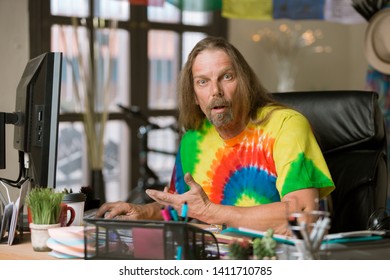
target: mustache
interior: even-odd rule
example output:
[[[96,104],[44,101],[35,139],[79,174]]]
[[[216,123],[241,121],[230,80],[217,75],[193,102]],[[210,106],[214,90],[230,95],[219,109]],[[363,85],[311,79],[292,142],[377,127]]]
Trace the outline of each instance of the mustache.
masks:
[[[212,99],[208,105],[207,104],[207,109],[211,110],[212,109],[218,107],[229,107],[231,103],[227,99],[219,97]]]

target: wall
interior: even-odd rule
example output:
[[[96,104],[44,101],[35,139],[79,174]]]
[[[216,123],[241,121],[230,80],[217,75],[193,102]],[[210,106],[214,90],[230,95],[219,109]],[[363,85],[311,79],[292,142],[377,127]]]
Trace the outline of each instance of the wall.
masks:
[[[14,112],[16,88],[29,56],[28,36],[28,0],[0,0],[0,34],[1,38],[0,51],[0,59],[1,63],[0,72],[0,101],[0,112]],[[13,180],[17,178],[18,172],[18,163],[16,151],[12,148],[13,144],[13,126],[7,124],[6,131],[6,141],[7,145],[6,156],[6,170],[0,170],[0,177],[8,178]],[[18,189],[11,188],[11,196],[15,199]],[[0,191],[4,194],[3,189],[0,185]]]
[[[299,65],[296,80],[295,90],[316,90],[339,89],[363,89],[365,82],[365,72],[367,65],[364,56],[364,35],[366,23],[350,25],[341,24],[322,21],[300,21],[303,30],[312,29],[321,29],[324,36],[321,40],[317,41],[319,45],[326,46],[330,46],[332,50],[330,53],[311,53],[305,52],[309,49],[304,49],[297,61]],[[270,53],[264,50],[261,43],[256,43],[251,40],[252,34],[268,26],[273,30],[282,23],[291,25],[297,23],[296,21],[279,20],[275,21],[261,21],[233,19],[229,21],[229,36],[230,40],[244,55],[253,68],[258,74],[260,79],[269,91],[276,91],[277,79],[275,66],[270,58]]]

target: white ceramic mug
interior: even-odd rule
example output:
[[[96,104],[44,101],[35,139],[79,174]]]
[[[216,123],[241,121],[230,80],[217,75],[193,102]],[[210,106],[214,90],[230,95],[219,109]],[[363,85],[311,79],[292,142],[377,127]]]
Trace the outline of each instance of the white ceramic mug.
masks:
[[[70,225],[75,226],[79,226],[83,225],[84,212],[84,208],[86,199],[86,195],[82,193],[67,193],[69,194],[65,194],[63,199],[62,202],[73,208],[75,212],[75,217],[73,223]],[[70,215],[68,215],[68,220],[70,219]]]

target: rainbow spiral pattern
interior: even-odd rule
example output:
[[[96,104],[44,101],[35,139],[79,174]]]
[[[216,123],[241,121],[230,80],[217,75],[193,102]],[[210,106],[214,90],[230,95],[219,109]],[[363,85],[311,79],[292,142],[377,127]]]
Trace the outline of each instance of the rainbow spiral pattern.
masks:
[[[250,125],[239,135],[226,141],[220,138],[214,127],[207,120],[199,131],[189,131],[183,136],[177,156],[171,183],[171,188],[180,193],[186,192],[189,188],[184,181],[184,173],[191,173],[196,182],[200,184],[212,202],[225,205],[250,206],[280,201],[282,196],[289,192],[299,189],[311,187],[321,188],[321,196],[326,195],[333,190],[334,185],[324,159],[308,123],[302,115],[290,109],[281,109],[273,112],[273,118],[268,122],[262,125]],[[266,112],[271,108],[265,108],[262,113]]]

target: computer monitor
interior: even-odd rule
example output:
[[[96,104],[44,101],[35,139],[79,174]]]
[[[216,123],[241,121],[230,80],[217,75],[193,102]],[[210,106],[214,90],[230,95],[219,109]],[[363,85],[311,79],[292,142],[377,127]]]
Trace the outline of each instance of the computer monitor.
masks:
[[[56,52],[48,52],[30,60],[27,64],[21,78],[16,91],[16,95],[15,112],[3,115],[6,123],[14,123],[14,140],[13,147],[23,155],[24,161],[23,168],[23,179],[27,179],[31,182],[31,186],[48,187],[55,188],[56,180],[57,154],[59,110],[60,99],[62,60],[62,53]]]

